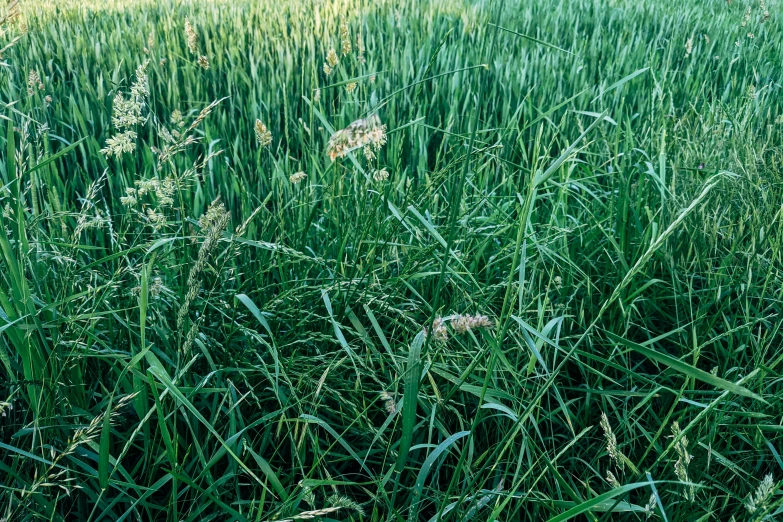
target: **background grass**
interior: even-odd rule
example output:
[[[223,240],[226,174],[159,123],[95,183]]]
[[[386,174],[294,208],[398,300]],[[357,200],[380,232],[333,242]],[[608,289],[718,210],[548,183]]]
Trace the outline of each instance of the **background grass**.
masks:
[[[401,1],[49,2],[28,0],[3,39],[28,31],[6,55],[0,86],[7,130],[0,139],[0,206],[4,207],[0,283],[0,518],[10,520],[276,520],[320,516],[326,520],[776,520],[783,511],[778,483],[783,474],[781,271],[781,58],[783,50],[778,3],[549,0],[538,2]],[[111,159],[100,152],[112,134],[112,99],[130,90],[136,67],[148,59],[149,94],[134,153]],[[332,163],[324,151],[331,132],[373,112],[388,126],[388,142],[371,162],[358,153]],[[437,342],[421,334],[434,317],[483,313],[495,326]],[[219,99],[192,135],[199,139],[169,161],[159,160],[173,111],[180,110],[187,125]],[[154,194],[129,207],[119,200],[139,180],[177,179],[175,203],[165,209]],[[340,51],[339,15],[346,16],[354,49],[329,77],[321,69],[329,47]],[[230,213],[230,225],[215,231],[202,216],[217,197]],[[273,144],[261,149],[253,136],[256,118],[270,127]],[[189,52],[184,26],[187,18],[198,35],[197,54]],[[164,213],[166,225],[153,227],[146,208]],[[355,46],[359,32],[367,49],[362,64]],[[382,167],[391,175],[381,183],[372,177]],[[297,185],[288,178],[300,170],[308,177]],[[30,70],[41,82],[27,93]],[[613,435],[598,426],[603,412]]]

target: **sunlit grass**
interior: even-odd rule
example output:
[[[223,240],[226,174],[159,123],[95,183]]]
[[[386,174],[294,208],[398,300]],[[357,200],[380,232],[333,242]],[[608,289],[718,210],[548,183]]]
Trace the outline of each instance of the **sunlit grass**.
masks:
[[[781,275],[781,35],[775,6],[713,0],[679,5],[648,0],[602,2],[328,1],[50,2],[30,0],[6,27],[4,42],[23,35],[4,55],[1,84],[4,132],[0,142],[0,472],[0,520],[438,520],[775,520],[783,511]]]

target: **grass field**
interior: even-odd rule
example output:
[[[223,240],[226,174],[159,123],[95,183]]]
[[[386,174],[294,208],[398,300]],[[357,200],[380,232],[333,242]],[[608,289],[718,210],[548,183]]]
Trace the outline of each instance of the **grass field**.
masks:
[[[783,85],[783,34],[779,1],[513,0],[218,0],[23,0],[3,23],[0,92],[0,511],[1,521],[407,521],[766,521],[783,520]]]

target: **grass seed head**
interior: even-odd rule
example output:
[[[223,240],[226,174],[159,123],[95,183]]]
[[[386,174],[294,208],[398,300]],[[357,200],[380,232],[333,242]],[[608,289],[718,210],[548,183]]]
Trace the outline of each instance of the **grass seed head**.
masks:
[[[485,328],[491,328],[492,323],[487,316],[477,314],[475,315],[458,315],[451,320],[451,326],[457,334],[463,334],[476,329]]]
[[[350,151],[360,147],[371,146],[377,151],[386,143],[386,126],[381,124],[377,115],[373,115],[365,119],[361,119],[354,122],[344,129],[336,132],[331,136],[327,146],[327,152],[332,162],[339,157],[345,157]]]
[[[261,120],[257,119],[254,128],[257,142],[262,149],[270,145],[272,141],[272,136],[271,132]]]
[[[356,44],[357,46],[357,54],[358,52],[357,60],[362,64],[366,62],[365,53],[365,49],[361,33],[361,30],[357,34]]]
[[[330,48],[326,56],[326,61],[323,65],[323,69],[325,74],[329,76],[337,65],[339,64],[339,60],[336,51],[332,48]]]
[[[616,465],[622,469],[624,464],[617,447],[617,440],[607,417],[605,413],[602,412],[600,420],[600,425],[603,431],[606,442],[606,449],[612,461],[614,461]]]
[[[343,56],[349,55],[352,51],[351,44],[350,33],[347,21],[345,16],[341,15],[340,20],[340,28],[341,48]]]
[[[767,507],[768,502],[775,492],[777,488],[772,475],[771,472],[764,477],[755,491],[755,493],[749,496],[745,504],[746,509],[752,514],[754,514],[759,511],[764,511]]]
[[[380,183],[386,181],[389,177],[389,172],[384,168],[377,170],[374,171],[373,176],[373,180],[376,182]]]
[[[187,18],[185,21],[185,31],[188,49],[191,54],[197,54],[198,48],[198,36],[193,26]]]
[[[612,488],[618,488],[622,486],[611,470],[607,470],[607,477],[606,479]]]
[[[33,96],[36,90],[43,90],[44,86],[40,77],[36,70],[31,69],[28,74],[27,87],[27,91],[29,96]]]

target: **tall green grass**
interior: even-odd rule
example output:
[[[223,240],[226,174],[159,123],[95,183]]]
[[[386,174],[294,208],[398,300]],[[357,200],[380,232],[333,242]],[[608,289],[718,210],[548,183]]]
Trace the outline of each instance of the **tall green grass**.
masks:
[[[1,81],[4,133],[0,141],[0,410],[0,519],[15,520],[409,520],[774,520],[783,516],[783,436],[781,216],[781,51],[778,6],[713,0],[679,5],[650,1],[272,1],[50,2],[31,0],[22,5],[26,33],[5,55]],[[111,119],[116,94],[130,91],[137,67],[148,60],[149,92],[133,153],[110,158],[100,151],[118,130]],[[325,152],[331,134],[372,113],[387,126],[388,141],[372,161],[358,151],[332,162]],[[434,321],[457,314],[486,315],[493,327],[428,336]],[[353,50],[328,77],[321,68],[331,47],[340,53],[340,15],[346,16]],[[160,183],[175,180],[170,206],[153,189],[129,206],[120,200],[137,182]],[[166,160],[166,131],[189,129],[195,141]],[[273,142],[262,148],[254,136],[256,119],[268,126]],[[186,19],[197,32],[196,54],[187,47]],[[3,37],[8,42],[24,29],[17,20]],[[358,60],[357,35],[362,34],[366,61]]]

